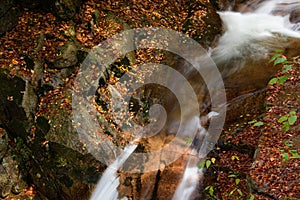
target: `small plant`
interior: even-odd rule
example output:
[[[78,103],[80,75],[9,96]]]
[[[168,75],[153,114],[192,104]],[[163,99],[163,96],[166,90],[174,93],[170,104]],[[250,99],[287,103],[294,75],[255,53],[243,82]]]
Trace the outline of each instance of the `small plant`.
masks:
[[[291,124],[292,125],[294,125],[297,120],[296,112],[294,111],[290,111],[289,113],[279,118],[278,121],[280,123],[282,123],[282,127],[285,133],[286,132],[290,129]]]
[[[215,164],[216,158],[213,157],[213,158],[205,160],[202,160],[199,164],[199,168],[205,168],[203,167],[209,168],[213,162],[213,164]]]
[[[254,124],[251,126],[259,127],[257,126],[262,126],[264,123],[261,121],[253,120],[247,123],[250,124]]]
[[[209,192],[209,195],[213,197],[214,195],[214,190],[213,186],[210,185],[206,187],[205,190]]]
[[[282,157],[282,159],[285,161],[283,162],[287,162],[291,157],[291,159],[295,159],[300,158],[300,156],[297,150],[291,149],[293,150],[288,150],[288,152],[287,152],[284,150],[280,150]],[[291,154],[292,156],[289,155]]]
[[[249,200],[254,200],[255,198],[253,194],[251,194],[249,198]]]
[[[242,191],[238,188],[238,186],[240,182],[241,181],[239,177],[241,176],[238,174],[231,173],[228,177],[231,178],[235,178],[235,187],[234,189],[230,191],[229,196],[233,195],[236,190],[241,197],[243,195]]]
[[[279,64],[282,64],[284,66],[282,72],[285,73],[292,69],[292,67],[291,62],[287,60],[287,58],[283,55],[282,54],[282,50],[277,50],[274,52],[276,52],[269,61],[270,63],[273,62],[274,62],[273,65],[275,66]],[[275,77],[273,78],[269,81],[269,85],[274,85],[272,84],[278,83],[280,85],[287,81],[289,77],[289,74],[285,75],[283,75],[279,77]]]
[[[269,63],[270,63],[274,62],[274,66],[276,66],[278,64],[285,64],[287,62],[287,58],[283,55],[282,54],[283,51],[281,50],[276,50],[275,53],[269,61]]]
[[[231,155],[231,160],[234,161],[235,160],[239,160],[239,157],[235,155],[233,155],[232,157]]]

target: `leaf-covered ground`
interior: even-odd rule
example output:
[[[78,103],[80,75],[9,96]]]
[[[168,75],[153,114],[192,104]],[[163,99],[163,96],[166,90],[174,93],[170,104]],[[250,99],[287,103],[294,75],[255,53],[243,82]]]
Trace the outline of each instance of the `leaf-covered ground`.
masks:
[[[284,76],[288,76],[288,79],[282,84],[278,83],[270,84],[267,88],[265,102],[266,112],[253,115],[240,116],[241,120],[235,123],[226,129],[223,134],[223,139],[224,143],[217,148],[215,152],[211,153],[211,157],[217,157],[218,161],[214,166],[209,169],[207,175],[212,178],[207,180],[206,185],[207,196],[213,199],[217,198],[226,199],[300,199],[300,159],[299,155],[300,151],[300,109],[300,69],[299,60],[295,59],[291,69],[287,71],[284,68],[274,77],[279,79]],[[212,186],[213,190],[208,186]]]

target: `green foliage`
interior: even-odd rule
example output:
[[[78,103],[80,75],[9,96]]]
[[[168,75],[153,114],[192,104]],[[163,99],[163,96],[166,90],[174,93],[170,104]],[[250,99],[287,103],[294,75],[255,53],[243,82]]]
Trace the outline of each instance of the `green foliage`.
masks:
[[[259,121],[255,123],[254,122],[253,126],[262,126],[264,123],[260,121]]]
[[[252,193],[249,199],[250,200],[254,200],[255,198],[253,194]]]
[[[292,155],[291,159],[292,158],[300,158],[300,156],[297,150],[289,150],[289,151]]]
[[[213,164],[214,164],[216,160],[217,159],[213,157],[213,158],[205,160],[200,161],[199,166],[199,168],[205,168],[203,167],[209,168],[213,162]]]
[[[206,187],[205,190],[208,191],[209,191],[209,195],[213,197],[214,195],[214,190],[213,186],[210,185]]]
[[[282,72],[285,73],[292,69],[292,65],[290,65],[291,62],[287,60],[287,58],[283,55],[282,54],[282,50],[278,50],[274,52],[276,52],[269,61],[270,63],[273,62],[274,66],[279,65],[277,64],[281,64],[283,65],[283,69]],[[283,75],[277,78],[277,77],[272,78],[269,82],[269,85],[274,85],[272,84],[278,83],[280,85],[287,81],[289,77],[288,73],[287,75]]]
[[[282,156],[282,160],[283,158],[284,162],[286,162],[291,158],[291,159],[295,159],[300,158],[300,156],[297,150],[291,149],[293,150],[288,150],[288,152],[287,152],[284,150],[280,150],[282,154],[281,154]],[[291,153],[291,156],[290,155]]]
[[[241,197],[243,195],[242,191],[238,188],[238,184],[239,185],[241,180],[240,177],[241,175],[240,174],[236,174],[232,172],[230,172],[230,176],[229,174],[228,178],[235,178],[235,185],[236,185],[234,189],[233,188],[229,194],[229,196],[233,195],[236,190],[237,192]],[[233,157],[231,158],[235,157],[239,158],[236,156],[231,156]]]
[[[187,138],[186,140],[186,144],[191,144],[193,141],[193,139],[191,138]]]
[[[278,78],[274,77],[276,78],[272,78],[269,82],[269,83],[267,84],[272,85],[278,82]]]
[[[284,144],[289,147],[292,147],[293,145],[290,140],[286,140],[285,142],[284,140]]]
[[[237,186],[240,182],[240,179],[238,178],[236,180],[235,178],[235,183]]]
[[[292,69],[292,65],[285,65],[283,71],[285,73]]]
[[[239,157],[235,155],[233,155],[232,157],[231,155],[231,160],[234,161],[235,160],[239,160]]]
[[[285,133],[286,132],[290,129],[290,126],[294,125],[297,120],[297,116],[295,111],[290,111],[289,113],[285,115],[280,117],[278,120],[279,123],[282,123],[282,127]]]
[[[239,189],[237,189],[238,192],[241,197],[243,194],[241,190]]]
[[[211,161],[210,160],[206,160],[205,164],[206,162],[206,166],[208,169],[211,164]]]
[[[282,160],[283,158],[284,162],[287,162],[289,160],[289,156],[288,153],[284,152],[284,150],[280,150],[282,151]]]
[[[253,126],[258,126],[256,127],[261,126],[264,124],[262,121],[253,120],[247,123],[249,124],[253,124]]]

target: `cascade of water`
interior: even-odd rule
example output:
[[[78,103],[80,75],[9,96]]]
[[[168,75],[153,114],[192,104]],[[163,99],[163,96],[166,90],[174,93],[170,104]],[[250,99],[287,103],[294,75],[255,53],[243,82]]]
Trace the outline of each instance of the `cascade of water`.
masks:
[[[226,31],[220,39],[217,47],[212,50],[212,56],[217,65],[224,71],[223,75],[226,76],[234,72],[236,69],[226,71],[222,66],[227,67],[226,63],[232,63],[236,60],[242,61],[246,57],[251,59],[251,57],[257,59],[261,57],[267,56],[270,51],[278,47],[278,40],[282,37],[289,37],[300,38],[300,33],[296,31],[295,25],[289,21],[289,14],[295,7],[299,10],[300,4],[298,0],[271,0],[263,2],[253,13],[241,13],[225,11],[219,13],[223,21]],[[205,158],[208,152],[207,147],[203,141],[193,150],[188,162],[182,179],[174,195],[173,200],[187,200],[191,198],[199,183],[203,175],[203,170],[198,167],[200,160]],[[90,200],[112,200],[118,198],[117,188],[119,184],[119,179],[116,175],[117,171],[130,155],[133,153],[137,146],[130,144],[124,151],[107,169],[102,176]],[[203,135],[210,134],[201,126],[200,121],[197,125],[199,130],[199,135]],[[218,114],[212,112],[207,117],[209,118],[214,117]],[[282,11],[283,16],[273,14],[279,10]]]
[[[120,184],[119,179],[116,175],[116,172],[132,153],[133,153],[137,146],[137,144],[132,144],[128,146],[127,145],[124,150],[117,158],[106,170],[102,175],[102,176],[95,189],[91,198],[91,200],[116,200],[118,197],[118,193],[117,188]]]
[[[244,58],[253,58],[257,59],[269,55],[270,51],[276,49],[280,37],[285,37],[300,38],[300,33],[294,30],[295,24],[292,24],[289,20],[289,13],[295,5],[300,6],[300,2],[293,0],[284,1],[278,0],[271,0],[262,3],[254,13],[240,13],[227,11],[219,13],[226,29],[226,31],[220,39],[217,47],[212,50],[212,56],[214,60],[221,69],[225,77],[235,72],[238,68],[232,69],[226,69],[238,60],[239,60],[238,65],[242,65]],[[182,179],[173,197],[173,200],[183,200],[194,199],[193,194],[203,177],[203,169],[199,169],[198,165],[200,160],[205,158],[207,154],[207,148],[204,141],[200,144],[202,145],[198,153],[198,158],[195,160],[196,149],[194,149],[190,157]],[[275,15],[274,14],[275,9],[286,11],[283,16]],[[205,129],[201,127],[200,131],[204,134],[208,134]],[[214,112],[208,115],[208,117],[212,117],[216,116]]]
[[[226,29],[226,31],[220,39],[217,47],[212,52],[212,56],[217,65],[223,70],[225,70],[222,75],[227,76],[235,72],[239,68],[229,68],[226,63],[238,62],[239,67],[246,58],[259,59],[268,57],[270,51],[283,47],[288,44],[279,41],[286,41],[283,39],[287,37],[296,38],[300,38],[300,33],[296,31],[295,24],[290,23],[289,19],[289,15],[281,16],[270,15],[271,11],[267,11],[267,13],[262,13],[266,8],[270,8],[266,5],[274,6],[273,1],[270,3],[262,5],[264,9],[254,13],[240,13],[227,11],[219,13]]]

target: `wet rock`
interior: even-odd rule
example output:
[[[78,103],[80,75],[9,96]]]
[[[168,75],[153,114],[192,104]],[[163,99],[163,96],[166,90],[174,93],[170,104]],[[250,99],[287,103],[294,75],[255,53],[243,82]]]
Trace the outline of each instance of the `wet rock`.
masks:
[[[8,139],[7,132],[4,130],[6,129],[0,128],[0,159],[2,159],[5,154],[7,150],[8,144]]]
[[[22,186],[24,186],[24,182],[23,181],[20,177],[18,166],[19,166],[16,160],[14,155],[13,157],[10,153],[8,156],[4,157],[0,166],[0,195],[3,199],[4,198],[10,194],[12,192],[16,193],[14,194],[20,193]]]
[[[7,197],[10,193],[11,187],[11,183],[9,175],[6,170],[1,164],[0,167],[0,194],[1,198],[3,198]]]
[[[18,20],[18,18],[21,14],[21,13],[18,7],[14,2],[13,0],[5,0],[0,2],[0,36],[4,34],[6,32],[10,30],[17,24]]]
[[[231,6],[233,2],[228,0],[212,0],[211,2],[214,7],[218,10],[226,10]]]
[[[80,0],[56,0],[52,8],[52,12],[58,16],[60,18],[64,20],[70,19],[73,18],[77,11],[78,11],[82,1]]]
[[[15,6],[15,4],[13,0],[4,0],[0,2],[0,14],[1,18],[4,14],[6,14],[9,9]]]
[[[4,158],[3,157],[2,165],[7,173],[10,179],[10,183],[6,186],[9,186],[12,193],[16,194],[20,193],[25,184],[21,177],[19,169],[19,165],[16,159],[16,156],[10,155]]]
[[[34,88],[28,80],[26,83],[24,94],[23,97],[22,106],[24,109],[27,118],[32,121],[34,117],[36,110],[38,102],[38,98],[35,92],[35,90]]]
[[[56,143],[48,142],[48,150],[40,150],[44,148],[38,145],[32,149],[35,149],[34,155],[35,159],[31,159],[26,165],[31,168],[30,177],[33,183],[37,188],[38,191],[50,199],[64,199],[68,200],[79,199],[88,199],[91,193],[91,183],[94,183],[95,177],[98,179],[97,174],[103,170],[103,168],[90,154],[82,154],[67,147]],[[40,148],[39,152],[35,151]]]
[[[6,71],[0,69],[0,80],[1,84],[0,91],[0,122],[1,126],[5,128],[11,138],[22,137],[26,138],[26,131],[28,128],[29,123],[28,122],[23,108],[22,107],[22,93],[25,89],[25,82],[20,78],[16,77],[12,77],[8,75]]]
[[[62,47],[61,54],[54,62],[54,65],[51,67],[59,69],[66,68],[76,65],[78,61],[77,56],[77,48],[75,44],[71,42],[68,42]]]
[[[299,23],[300,21],[300,13],[299,9],[297,10],[292,11],[290,15],[290,19],[289,19],[291,23]]]
[[[42,0],[16,0],[16,1],[20,6],[22,9],[27,10],[33,9],[39,6],[40,5]]]
[[[214,46],[216,38],[222,33],[222,23],[220,18],[212,4],[208,3],[205,1],[191,1],[189,4],[189,11],[191,14],[191,16],[187,18],[185,23],[183,26],[183,32],[187,34],[198,42],[206,48],[210,46]]]

